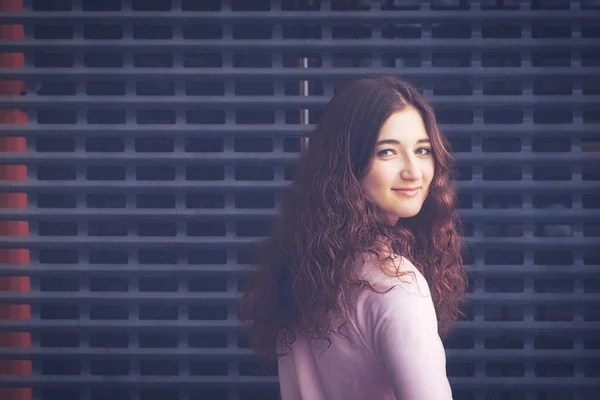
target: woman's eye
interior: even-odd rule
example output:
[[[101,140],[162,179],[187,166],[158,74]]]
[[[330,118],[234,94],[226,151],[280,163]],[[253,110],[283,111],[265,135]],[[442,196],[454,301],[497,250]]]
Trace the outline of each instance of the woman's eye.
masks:
[[[387,152],[391,152],[394,150],[389,149],[386,149],[382,150],[378,152],[378,156],[383,156],[390,155],[385,153]]]
[[[416,150],[419,155],[427,155],[431,153],[431,149],[427,148],[420,148]]]

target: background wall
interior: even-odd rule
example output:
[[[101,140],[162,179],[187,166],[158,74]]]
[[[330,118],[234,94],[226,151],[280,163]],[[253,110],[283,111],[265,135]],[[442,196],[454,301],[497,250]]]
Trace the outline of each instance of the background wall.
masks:
[[[600,1],[433,0],[427,1],[271,0],[33,0],[22,4],[5,0],[1,3],[0,139],[2,168],[0,225],[0,397],[4,399],[274,399],[279,396],[275,371],[263,375],[240,333],[235,310],[247,272],[252,268],[252,245],[265,234],[291,176],[291,168],[321,110],[343,80],[370,74],[398,74],[420,87],[434,105],[460,167],[460,213],[467,227],[468,318],[457,322],[447,342],[448,371],[456,399],[600,399],[600,168],[598,159],[600,126]]]

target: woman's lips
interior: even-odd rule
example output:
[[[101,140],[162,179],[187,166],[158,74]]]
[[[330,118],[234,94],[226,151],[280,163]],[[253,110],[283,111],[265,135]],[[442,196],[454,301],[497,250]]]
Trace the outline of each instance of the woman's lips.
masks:
[[[400,194],[404,196],[410,197],[414,197],[419,194],[421,189],[419,188],[416,188],[412,189],[391,189],[395,192]]]

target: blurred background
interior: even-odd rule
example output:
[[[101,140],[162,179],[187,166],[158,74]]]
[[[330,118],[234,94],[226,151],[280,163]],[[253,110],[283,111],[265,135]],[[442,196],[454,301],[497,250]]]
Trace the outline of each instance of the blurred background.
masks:
[[[446,343],[449,376],[456,400],[600,400],[600,37],[600,1],[435,0],[1,0],[0,10],[0,400],[215,400],[278,399],[279,393],[275,366],[263,373],[241,333],[235,312],[248,271],[253,269],[255,244],[267,233],[284,189],[293,177],[293,166],[325,104],[344,81],[365,75],[392,74],[410,80],[432,103],[459,165],[458,191],[466,241],[465,262],[470,281],[465,317],[456,323]]]

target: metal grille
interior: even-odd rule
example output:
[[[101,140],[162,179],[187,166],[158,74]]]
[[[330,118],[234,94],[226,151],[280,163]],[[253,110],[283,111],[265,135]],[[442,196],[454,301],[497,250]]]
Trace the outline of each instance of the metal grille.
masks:
[[[600,2],[481,0],[382,1],[186,0],[32,0],[21,13],[0,13],[0,24],[23,24],[25,40],[0,42],[0,52],[23,52],[25,67],[0,70],[2,81],[25,80],[26,90],[21,95],[0,97],[0,109],[26,109],[29,123],[0,125],[2,137],[26,137],[27,151],[1,153],[2,165],[27,165],[28,180],[1,182],[2,193],[27,193],[27,209],[0,209],[2,221],[27,221],[29,235],[1,238],[1,249],[28,248],[30,259],[27,266],[4,260],[0,275],[29,277],[30,291],[0,291],[0,303],[30,305],[30,319],[1,320],[0,332],[27,332],[32,340],[28,347],[0,347],[0,360],[31,360],[31,374],[1,376],[2,387],[31,387],[33,399],[277,399],[277,376],[263,373],[239,333],[235,310],[245,275],[252,267],[252,244],[265,234],[305,138],[340,81],[368,74],[397,74],[411,80],[430,98],[460,166],[459,195],[469,253],[465,259],[470,279],[467,318],[457,322],[447,343],[448,370],[455,399],[600,399],[600,193],[599,143],[600,126]]]

